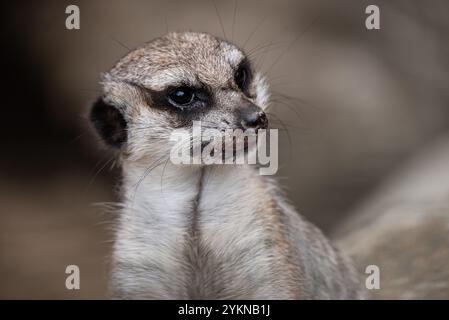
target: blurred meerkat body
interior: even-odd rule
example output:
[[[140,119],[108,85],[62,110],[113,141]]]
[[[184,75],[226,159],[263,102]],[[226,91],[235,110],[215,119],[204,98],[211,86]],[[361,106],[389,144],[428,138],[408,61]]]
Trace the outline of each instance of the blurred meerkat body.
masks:
[[[207,34],[186,32],[170,34],[152,41],[124,57],[103,79],[104,94],[92,108],[91,117],[95,127],[105,142],[119,150],[123,173],[122,193],[123,201],[117,228],[113,259],[112,284],[115,298],[179,299],[353,299],[359,297],[359,285],[352,267],[329,242],[319,230],[305,220],[285,201],[273,179],[260,175],[252,165],[174,165],[169,159],[171,147],[170,134],[176,129],[190,130],[193,121],[199,120],[211,127],[219,129],[260,129],[268,127],[264,111],[268,105],[268,88],[262,76],[254,70],[242,51],[233,45]]]
[[[375,290],[366,290],[365,296],[371,299],[447,299],[449,295],[449,269],[447,265],[449,261],[449,173],[447,165],[449,161],[449,136],[446,135],[425,148],[413,157],[394,174],[375,192],[350,214],[333,235],[345,252],[352,256],[360,272],[364,272],[367,265],[376,265],[379,269],[379,288]]]

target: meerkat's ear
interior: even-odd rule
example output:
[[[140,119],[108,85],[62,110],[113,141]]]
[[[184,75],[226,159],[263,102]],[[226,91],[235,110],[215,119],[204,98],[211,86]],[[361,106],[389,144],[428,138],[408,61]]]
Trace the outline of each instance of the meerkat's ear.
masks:
[[[117,107],[104,101],[105,100],[100,96],[91,108],[89,118],[100,137],[103,139],[106,144],[119,149],[127,140],[127,125],[122,113]]]

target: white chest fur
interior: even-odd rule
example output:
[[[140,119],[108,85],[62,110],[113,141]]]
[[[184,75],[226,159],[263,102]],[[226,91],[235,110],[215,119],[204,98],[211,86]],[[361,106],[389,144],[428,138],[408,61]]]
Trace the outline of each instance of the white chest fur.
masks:
[[[115,294],[119,297],[133,298],[180,299],[239,299],[257,298],[262,299],[278,299],[320,297],[332,296],[332,289],[340,293],[339,285],[325,279],[342,279],[337,273],[347,271],[338,264],[336,254],[321,234],[308,224],[277,196],[272,193],[270,183],[250,167],[218,166],[202,168],[198,166],[177,166],[167,162],[146,173],[146,167],[124,166],[124,204],[118,227],[114,249],[113,282]],[[323,283],[324,296],[313,291],[314,276]]]

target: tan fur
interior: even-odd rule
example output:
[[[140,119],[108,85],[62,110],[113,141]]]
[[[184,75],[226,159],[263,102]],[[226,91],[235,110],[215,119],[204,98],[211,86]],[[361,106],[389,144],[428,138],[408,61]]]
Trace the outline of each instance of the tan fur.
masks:
[[[366,278],[365,269],[369,264],[379,266],[380,278],[380,289],[366,290],[365,296],[374,299],[447,299],[449,295],[449,269],[447,264],[449,260],[449,181],[449,136],[445,135],[435,143],[428,146],[414,157],[380,186],[379,190],[358,207],[354,211],[334,235],[343,249],[353,257],[361,274]]]
[[[316,228],[303,220],[284,199],[273,180],[259,175],[257,170],[250,166],[217,165],[211,166],[186,166],[173,164],[167,159],[172,146],[169,140],[170,133],[176,128],[190,129],[191,124],[176,113],[159,107],[147,90],[158,92],[170,86],[185,84],[206,86],[213,96],[214,106],[195,115],[195,119],[217,128],[229,127],[238,120],[236,115],[241,101],[250,101],[264,111],[268,105],[268,88],[263,77],[255,71],[247,95],[243,94],[234,82],[234,73],[237,66],[245,57],[244,53],[233,45],[208,34],[187,32],[170,34],[150,42],[130,53],[103,77],[105,100],[120,110],[127,122],[127,142],[121,149],[121,161],[123,168],[123,202],[116,235],[112,280],[114,296],[124,298],[185,299],[357,299],[359,283],[351,266]]]

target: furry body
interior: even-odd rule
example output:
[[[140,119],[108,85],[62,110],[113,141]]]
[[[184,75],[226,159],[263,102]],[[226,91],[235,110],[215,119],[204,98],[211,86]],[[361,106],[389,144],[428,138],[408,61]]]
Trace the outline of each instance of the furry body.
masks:
[[[114,296],[124,298],[177,299],[357,299],[359,285],[351,266],[328,241],[319,230],[305,220],[286,202],[272,179],[260,175],[253,167],[228,165],[173,165],[168,158],[170,151],[169,135],[175,129],[190,128],[192,120],[200,120],[215,128],[239,128],[247,114],[240,111],[243,107],[262,115],[268,104],[268,88],[262,76],[251,68],[243,52],[233,45],[207,34],[186,32],[170,34],[149,43],[127,55],[103,78],[104,95],[92,109],[91,118],[100,135],[109,144],[119,149],[123,173],[122,193],[123,199],[114,247],[112,281]],[[172,88],[186,88],[184,92],[195,91],[195,101],[180,105],[170,100]],[[245,82],[241,80],[242,67],[245,69]]]

